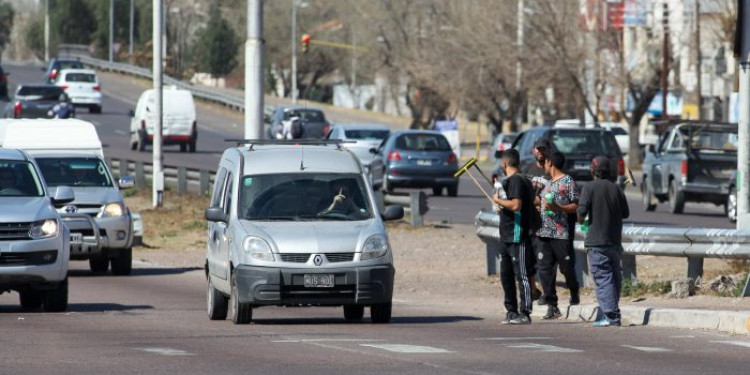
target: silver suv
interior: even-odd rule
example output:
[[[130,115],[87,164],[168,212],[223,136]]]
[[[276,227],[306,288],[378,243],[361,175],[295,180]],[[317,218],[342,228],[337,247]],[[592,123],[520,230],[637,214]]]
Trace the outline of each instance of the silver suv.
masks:
[[[0,149],[0,221],[0,293],[15,291],[19,293],[21,306],[27,309],[43,307],[43,311],[63,311],[67,309],[68,299],[68,265],[70,253],[69,230],[63,223],[54,207],[73,201],[75,193],[68,187],[59,187],[53,197],[48,197],[45,184],[38,171],[37,165],[25,152],[14,149]]]
[[[384,221],[403,218],[403,207],[387,206],[383,213],[379,213],[369,181],[355,155],[341,146],[339,141],[250,141],[248,146],[227,149],[222,155],[215,181],[210,206],[205,213],[208,224],[206,263],[208,316],[212,320],[224,320],[228,313],[235,324],[248,324],[252,319],[252,309],[264,305],[301,305],[342,306],[346,320],[359,320],[363,318],[365,306],[369,306],[373,323],[388,323],[391,317],[394,274],[393,259]]]

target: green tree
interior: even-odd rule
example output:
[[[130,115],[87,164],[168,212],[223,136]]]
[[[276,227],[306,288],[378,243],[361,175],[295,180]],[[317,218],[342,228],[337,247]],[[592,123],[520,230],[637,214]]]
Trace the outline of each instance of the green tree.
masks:
[[[41,12],[37,12],[32,14],[25,26],[23,31],[23,35],[25,43],[31,51],[35,54],[37,58],[43,59],[45,51],[44,38],[44,14]]]
[[[108,57],[109,33],[109,20],[110,4],[109,0],[87,0],[95,21],[96,27],[92,35],[92,42],[94,43],[98,55],[104,58]],[[126,47],[129,39],[129,31],[130,1],[114,0],[114,43],[120,43]]]
[[[51,34],[56,34],[60,43],[75,44],[90,44],[92,33],[96,31],[96,25],[90,5],[84,0],[71,0],[59,1],[50,2],[50,26]]]
[[[5,48],[6,43],[10,40],[10,34],[13,26],[14,14],[14,9],[12,5],[8,3],[3,2],[0,6],[0,56]]]
[[[230,25],[222,16],[219,8],[216,4],[212,4],[209,13],[209,21],[204,29],[199,31],[197,40],[193,47],[196,52],[199,69],[209,73],[215,77],[219,77],[224,76],[231,72],[237,65],[237,53],[240,43],[236,33]]]

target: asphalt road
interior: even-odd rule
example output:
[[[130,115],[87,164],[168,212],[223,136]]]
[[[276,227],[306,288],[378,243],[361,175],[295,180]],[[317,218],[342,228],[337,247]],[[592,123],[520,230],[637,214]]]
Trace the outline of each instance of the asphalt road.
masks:
[[[200,270],[147,268],[140,264],[131,277],[91,276],[82,263],[76,261],[71,277],[70,309],[67,313],[24,312],[17,308],[17,294],[0,296],[0,373],[10,374],[290,374],[516,374],[533,372],[540,374],[746,374],[750,345],[749,338],[705,332],[636,327],[598,329],[582,323],[534,321],[530,326],[501,326],[499,316],[472,316],[456,314],[443,306],[396,300],[392,324],[373,325],[367,317],[360,323],[346,323],[341,308],[300,307],[296,308],[265,307],[254,310],[254,324],[237,327],[229,321],[209,321],[205,309],[205,279]]]

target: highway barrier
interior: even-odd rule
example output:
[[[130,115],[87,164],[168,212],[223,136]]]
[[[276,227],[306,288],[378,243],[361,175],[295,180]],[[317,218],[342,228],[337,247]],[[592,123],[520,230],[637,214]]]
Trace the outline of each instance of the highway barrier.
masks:
[[[729,229],[706,229],[655,227],[624,226],[622,232],[622,244],[624,252],[622,262],[624,279],[637,279],[636,256],[641,255],[683,257],[687,259],[687,277],[694,279],[703,276],[703,262],[705,258],[736,259],[750,260],[750,231]],[[499,214],[493,211],[481,211],[475,216],[476,235],[486,244],[487,268],[487,275],[494,275],[500,270],[498,256],[501,245],[499,230]],[[576,273],[582,286],[588,284],[588,271],[587,256],[576,256]],[[577,225],[574,247],[578,252],[586,252],[583,245],[584,235]],[[744,288],[743,297],[750,297],[750,274]]]

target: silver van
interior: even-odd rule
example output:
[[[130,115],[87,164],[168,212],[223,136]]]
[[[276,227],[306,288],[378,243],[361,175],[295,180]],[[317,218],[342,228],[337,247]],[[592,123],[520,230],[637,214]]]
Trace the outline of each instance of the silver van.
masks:
[[[222,155],[215,181],[210,205],[205,214],[208,224],[206,263],[208,316],[212,320],[223,320],[229,314],[234,324],[246,324],[252,321],[252,308],[269,305],[292,306],[302,305],[343,306],[345,320],[363,319],[365,307],[369,306],[373,323],[388,323],[391,317],[393,284],[395,272],[391,250],[384,221],[402,219],[404,212],[401,206],[389,206],[380,214],[368,178],[354,154],[342,146],[340,141],[297,141],[247,141],[248,145],[227,149]]]
[[[58,206],[74,200],[74,192],[68,187],[59,187],[53,197],[49,197],[47,189],[34,160],[21,150],[0,148],[0,294],[15,291],[19,293],[21,306],[26,309],[30,309],[42,307],[44,311],[56,312],[66,310],[68,302],[68,268],[70,248],[70,232],[53,206]]]

